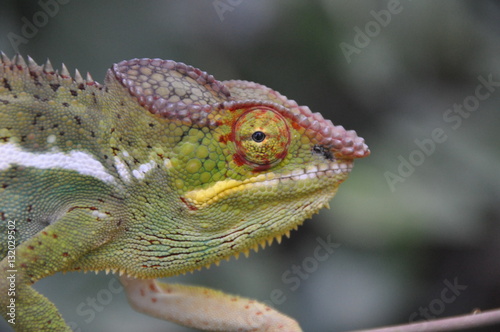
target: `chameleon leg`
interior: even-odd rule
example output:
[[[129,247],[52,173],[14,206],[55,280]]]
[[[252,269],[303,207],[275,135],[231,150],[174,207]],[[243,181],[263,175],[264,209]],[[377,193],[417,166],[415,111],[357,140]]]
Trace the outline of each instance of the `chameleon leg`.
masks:
[[[48,331],[55,332],[71,330],[64,321],[54,304],[30,286],[38,280],[68,268],[89,250],[102,243],[103,239],[98,234],[104,231],[99,229],[104,223],[99,221],[86,210],[77,208],[69,212],[55,223],[48,226],[15,249],[15,262],[8,261],[6,256],[0,263],[0,303],[2,314],[7,321],[11,320],[13,316],[7,316],[6,307],[15,299],[15,324],[10,325],[17,331]],[[8,295],[10,291],[14,290],[15,294]],[[14,276],[15,279],[7,279],[8,276]]]
[[[161,283],[151,279],[142,280],[125,277],[120,278],[125,287],[129,301],[136,310],[160,318],[175,322],[179,324],[203,330],[214,331],[230,331],[247,332],[254,331],[277,332],[298,332],[302,331],[296,321],[259,302],[250,299],[229,295],[215,290],[199,287]]]

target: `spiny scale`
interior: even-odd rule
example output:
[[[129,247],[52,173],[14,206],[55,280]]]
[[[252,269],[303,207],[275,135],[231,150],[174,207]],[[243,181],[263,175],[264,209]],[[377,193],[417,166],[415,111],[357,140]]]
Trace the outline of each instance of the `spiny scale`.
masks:
[[[87,83],[94,83],[94,81],[90,73],[88,71],[87,74],[86,79]]]
[[[42,67],[44,72],[48,74],[50,74],[54,73],[54,70],[52,65],[49,59],[48,58],[44,66]]]
[[[15,56],[15,60],[14,63],[19,66],[22,67],[27,67],[27,65],[24,59],[21,55],[17,54],[19,55]]]
[[[75,76],[74,78],[76,83],[85,83],[85,81],[82,76],[78,69],[75,69]]]
[[[63,62],[61,67],[62,67],[60,75],[65,78],[71,78],[70,74],[67,68]]]
[[[2,51],[1,54],[1,59],[2,63],[4,63],[6,65],[10,65],[11,63],[11,62],[7,55]]]
[[[27,57],[28,59],[28,66],[30,70],[34,71],[39,68],[39,66],[34,60],[34,59],[29,56]]]

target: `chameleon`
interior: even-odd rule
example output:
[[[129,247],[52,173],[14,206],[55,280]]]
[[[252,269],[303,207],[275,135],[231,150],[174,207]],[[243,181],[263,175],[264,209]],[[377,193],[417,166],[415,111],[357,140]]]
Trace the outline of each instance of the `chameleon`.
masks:
[[[184,63],[158,59],[134,59],[113,64],[101,85],[88,74],[84,77],[77,69],[72,76],[63,63],[61,70],[54,70],[50,60],[40,66],[30,57],[15,56],[11,59],[1,52],[0,61],[0,244],[1,258],[0,301],[2,314],[15,331],[71,331],[54,304],[32,287],[35,282],[58,272],[75,271],[102,271],[118,274],[131,304],[137,311],[196,329],[214,331],[267,331],[294,332],[302,331],[297,321],[258,301],[202,287],[157,282],[157,278],[173,276],[214,264],[281,239],[327,205],[352,170],[354,160],[371,154],[364,139],[294,101],[263,85],[243,80],[218,81],[212,75]]]

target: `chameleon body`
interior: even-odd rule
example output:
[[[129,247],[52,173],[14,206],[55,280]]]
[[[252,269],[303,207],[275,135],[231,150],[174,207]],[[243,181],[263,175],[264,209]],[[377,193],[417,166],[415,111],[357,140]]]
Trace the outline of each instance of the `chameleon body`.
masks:
[[[2,257],[0,287],[2,313],[16,331],[70,331],[57,309],[50,301],[31,287],[36,281],[60,271],[111,271],[120,274],[130,302],[139,311],[199,329],[221,331],[300,331],[299,325],[292,319],[258,302],[199,287],[158,283],[154,279],[191,271],[217,262],[282,237],[327,204],[352,169],[353,160],[370,154],[363,139],[304,107],[265,86],[245,81],[218,81],[206,73],[185,64],[157,59],[136,59],[115,64],[108,72],[102,85],[76,71],[72,78],[63,64],[62,71],[55,71],[49,61],[42,66],[20,56],[9,59],[2,53],[0,62],[0,248]],[[16,308],[14,318],[6,309],[14,300]],[[14,295],[8,277],[15,276]]]

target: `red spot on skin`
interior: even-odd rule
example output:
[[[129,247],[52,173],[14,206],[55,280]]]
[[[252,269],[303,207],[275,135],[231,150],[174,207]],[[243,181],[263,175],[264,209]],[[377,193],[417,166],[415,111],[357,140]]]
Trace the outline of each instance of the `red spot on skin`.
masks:
[[[32,246],[28,246],[28,249],[33,250],[34,250],[34,247]]]
[[[291,121],[291,124],[294,129],[298,131],[301,129],[301,126],[297,123],[295,121]]]
[[[227,144],[228,141],[232,141],[231,136],[231,134],[227,134],[225,135],[221,135],[219,138],[219,142],[224,143],[222,144]]]
[[[184,197],[180,197],[181,200],[190,210],[194,211],[198,210],[198,208],[190,204]]]
[[[57,234],[53,234],[53,236],[52,234],[53,238],[58,238]]]
[[[43,231],[42,233],[43,235],[47,235],[49,234],[45,231]]]
[[[22,268],[27,268],[27,265],[25,263],[21,263],[20,266]]]
[[[152,298],[151,300],[154,304],[155,302],[156,304],[157,300],[156,298]]]
[[[154,292],[158,291],[157,290],[154,284],[152,283],[149,284],[149,289]]]
[[[235,302],[239,299],[236,298],[231,298],[231,301]]]
[[[140,294],[141,296],[145,296],[145,292],[144,289],[140,289]]]
[[[65,252],[63,252],[62,256],[64,257],[68,257],[69,255],[69,253]]]
[[[98,208],[96,207],[92,207],[78,206],[74,206],[70,208],[69,208],[67,212],[70,212],[76,209],[85,209],[87,208],[91,210],[98,210]]]
[[[249,305],[245,305],[244,307],[245,309],[249,309],[251,307]]]
[[[260,312],[257,312],[256,315],[262,315],[264,313]]]
[[[233,160],[236,164],[237,166],[241,166],[245,164],[247,164],[247,162],[242,156],[237,153],[236,153],[234,154],[233,155]]]

